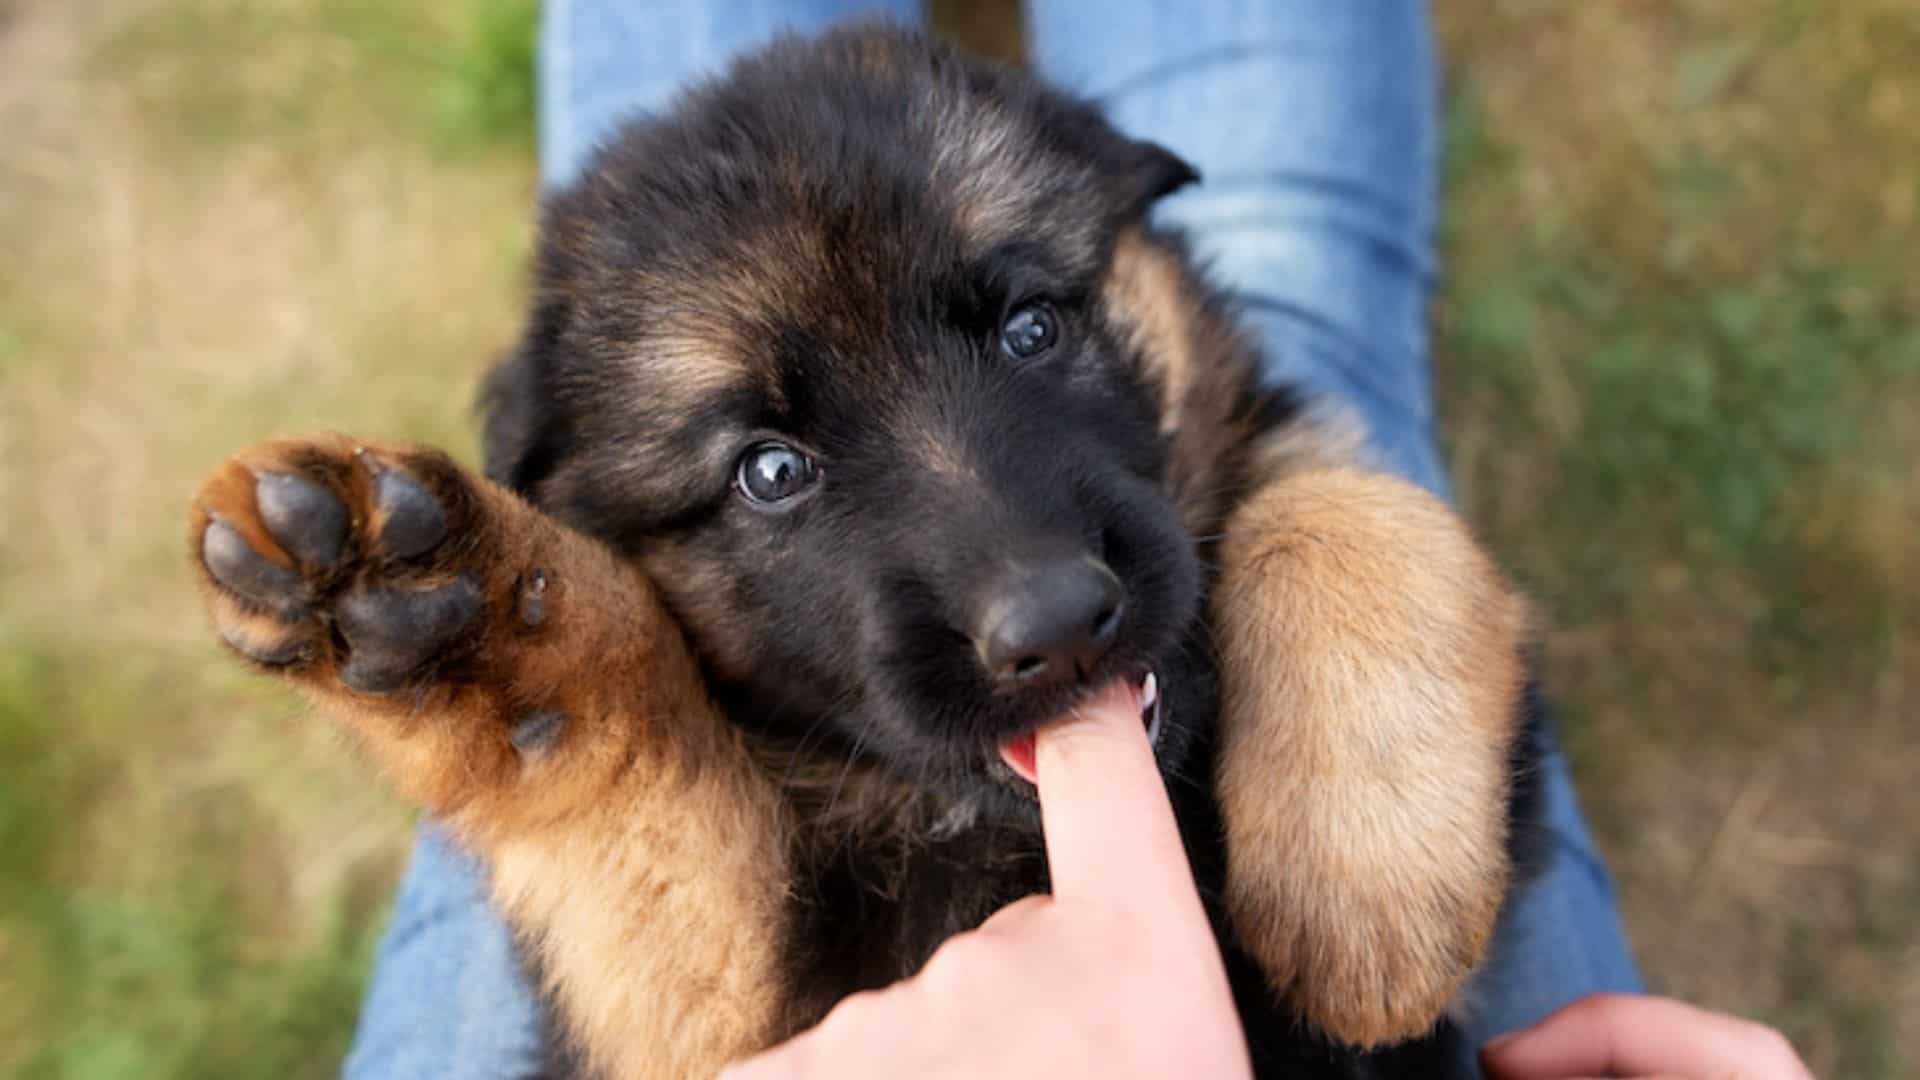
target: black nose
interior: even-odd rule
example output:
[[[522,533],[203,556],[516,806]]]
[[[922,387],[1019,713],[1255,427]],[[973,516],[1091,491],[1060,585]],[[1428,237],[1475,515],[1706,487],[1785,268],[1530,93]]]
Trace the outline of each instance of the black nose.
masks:
[[[1117,576],[1103,563],[1085,554],[1021,567],[1006,576],[984,606],[984,616],[976,640],[989,672],[998,683],[1026,686],[1048,685],[1078,679],[1108,651],[1120,625],[1125,593]]]

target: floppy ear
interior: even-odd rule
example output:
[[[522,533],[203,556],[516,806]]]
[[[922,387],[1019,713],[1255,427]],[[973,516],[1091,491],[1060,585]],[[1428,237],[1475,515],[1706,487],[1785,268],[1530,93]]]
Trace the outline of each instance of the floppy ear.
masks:
[[[1202,179],[1195,167],[1163,146],[1147,140],[1125,140],[1119,150],[1112,175],[1119,181],[1118,194],[1123,212],[1130,217],[1142,216],[1157,199]]]

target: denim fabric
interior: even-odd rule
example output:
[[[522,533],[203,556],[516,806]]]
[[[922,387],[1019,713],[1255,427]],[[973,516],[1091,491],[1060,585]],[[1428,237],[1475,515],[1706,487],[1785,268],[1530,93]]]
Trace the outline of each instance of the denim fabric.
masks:
[[[509,930],[484,902],[484,869],[453,846],[444,832],[431,825],[421,828],[410,867],[402,882],[392,920],[382,942],[356,1038],[343,1067],[343,1076],[359,1078],[448,1078],[452,1080],[527,1078],[544,1075],[547,1063],[544,1017],[514,950]]]
[[[567,183],[597,144],[634,113],[662,110],[684,86],[719,73],[734,54],[760,46],[782,33],[813,33],[852,15],[887,16],[906,24],[920,23],[920,0],[545,0],[539,69],[540,155],[543,181],[550,187]]]
[[[1159,220],[1185,227],[1214,278],[1236,291],[1263,343],[1272,377],[1293,382],[1364,421],[1380,463],[1444,495],[1445,478],[1431,431],[1427,330],[1438,161],[1435,79],[1430,34],[1420,5],[1382,0],[1226,0],[1098,5],[1081,0],[1034,0],[1027,14],[1036,68],[1054,82],[1098,100],[1126,133],[1160,142],[1198,167],[1203,180],[1160,204]]]
[[[1265,347],[1272,378],[1298,384],[1363,424],[1377,462],[1444,495],[1447,478],[1433,437],[1427,331],[1438,176],[1438,120],[1434,47],[1425,7],[1411,0],[1029,1],[1029,36],[1036,68],[1054,82],[1102,101],[1120,128],[1173,149],[1198,167],[1205,181],[1162,202],[1160,220],[1186,228],[1214,277],[1237,293]],[[484,906],[481,869],[428,826],[399,896],[346,1072],[351,1077],[505,1078],[538,1074],[542,1064],[542,1021],[500,922]],[[727,58],[784,30],[811,31],[852,13],[878,13],[917,22],[916,2],[847,0],[548,0],[543,31],[540,92],[542,169],[550,186],[569,180],[593,146],[629,114],[666,106],[676,89],[722,68]],[[1474,1039],[1528,1023],[1583,993],[1639,988],[1605,871],[1585,826],[1563,758],[1555,754],[1543,766],[1549,858],[1545,870],[1505,913],[1491,960],[1470,994]]]

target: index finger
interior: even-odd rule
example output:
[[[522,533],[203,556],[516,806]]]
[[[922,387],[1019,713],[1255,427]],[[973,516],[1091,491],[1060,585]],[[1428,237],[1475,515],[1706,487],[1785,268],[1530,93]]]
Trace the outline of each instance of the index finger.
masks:
[[[1071,717],[1043,728],[1036,737],[1035,761],[1046,847],[1055,897],[1081,896],[1131,904],[1183,904],[1198,911],[1198,897],[1165,786],[1142,723],[1140,687],[1119,680],[1073,711]]]

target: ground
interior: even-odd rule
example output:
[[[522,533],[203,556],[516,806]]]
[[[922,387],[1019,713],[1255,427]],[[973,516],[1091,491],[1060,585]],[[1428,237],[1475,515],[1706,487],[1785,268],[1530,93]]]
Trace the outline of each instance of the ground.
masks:
[[[1465,510],[1539,603],[1553,691],[1642,964],[1655,987],[1780,1024],[1826,1077],[1903,1077],[1920,1062],[1920,478],[1920,20],[1907,0],[1440,0],[1448,67],[1450,189],[1436,355],[1447,445]],[[35,1076],[333,1075],[410,827],[327,726],[214,648],[185,570],[183,501],[228,451],[269,434],[331,428],[438,442],[473,460],[472,388],[511,336],[525,284],[531,215],[530,0],[0,0],[0,703],[0,1074]],[[999,5],[939,4],[948,24],[996,48],[1017,47]]]

